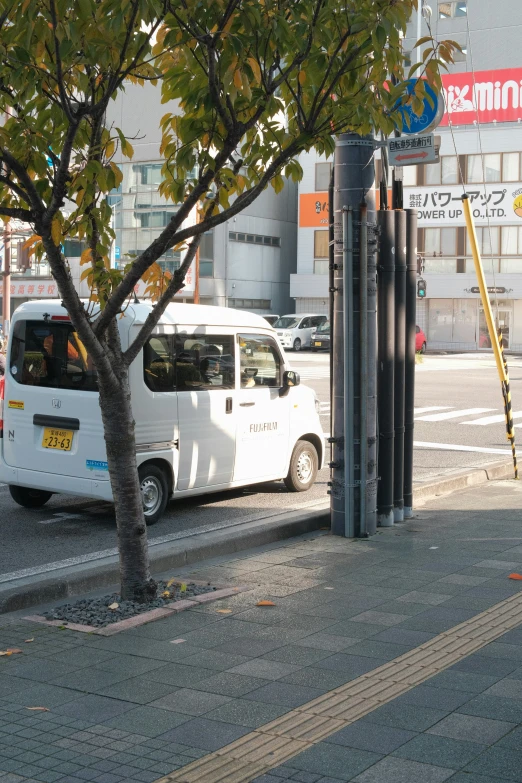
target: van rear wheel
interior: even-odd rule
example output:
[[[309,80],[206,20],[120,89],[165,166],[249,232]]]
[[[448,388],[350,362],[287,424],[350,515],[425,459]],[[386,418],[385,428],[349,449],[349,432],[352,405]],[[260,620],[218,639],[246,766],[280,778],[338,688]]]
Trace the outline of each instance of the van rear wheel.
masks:
[[[285,485],[290,491],[299,492],[308,490],[314,484],[318,470],[318,456],[316,448],[312,443],[303,440],[299,440],[294,449],[290,463],[289,471],[287,476],[284,480]]]
[[[28,488],[15,485],[9,485],[9,489],[12,499],[21,506],[27,508],[39,508],[46,504],[51,497],[53,493],[41,490]]]
[[[152,464],[145,464],[139,467],[138,471],[143,508],[145,518],[147,525],[155,524],[163,514],[168,501],[168,484],[164,471],[156,465]]]
[[[293,345],[293,349],[295,352],[299,352],[301,350],[301,346],[302,344],[300,339],[298,338],[296,338]]]

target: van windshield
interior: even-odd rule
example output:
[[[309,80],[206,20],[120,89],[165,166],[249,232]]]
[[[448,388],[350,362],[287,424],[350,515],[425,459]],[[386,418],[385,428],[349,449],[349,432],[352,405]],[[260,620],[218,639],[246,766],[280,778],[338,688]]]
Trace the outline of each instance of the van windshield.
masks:
[[[330,323],[327,321],[317,327],[317,332],[322,333],[329,333],[330,331]]]
[[[96,370],[83,344],[71,323],[67,322],[38,321],[20,320],[15,323],[9,365],[11,375],[18,384],[63,389],[78,389],[84,391],[98,391]]]
[[[289,329],[296,328],[299,322],[299,318],[289,316],[285,316],[278,319],[274,324],[274,328],[278,328]]]

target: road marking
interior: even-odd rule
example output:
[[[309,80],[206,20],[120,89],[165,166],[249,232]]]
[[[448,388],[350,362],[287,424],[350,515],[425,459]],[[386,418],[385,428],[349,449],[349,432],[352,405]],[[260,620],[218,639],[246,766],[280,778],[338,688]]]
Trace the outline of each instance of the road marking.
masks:
[[[456,451],[481,453],[502,454],[506,455],[511,454],[511,449],[504,449],[486,448],[475,446],[467,446],[454,444],[450,444],[414,441],[414,447],[419,448],[425,448],[445,450]]]
[[[317,510],[329,508],[329,500],[324,498],[320,500],[316,499],[282,508],[274,509],[267,509],[262,512],[238,518],[226,524],[210,524],[171,534],[149,539],[149,547],[193,537],[202,534],[227,529],[247,523],[277,516],[286,513],[317,507]],[[3,583],[54,571],[118,555],[118,548],[110,548],[40,565],[8,573],[0,574],[0,583]],[[57,519],[52,521],[61,521]]]
[[[474,617],[439,634],[420,646],[286,713],[233,742],[157,780],[156,783],[217,783],[221,781],[248,783],[263,776],[302,752],[310,749],[328,737],[369,714],[499,638],[522,622],[522,593],[517,593]]]
[[[414,414],[417,415],[430,412],[432,411],[447,410],[454,408],[454,406],[432,406],[428,407],[414,408]]]
[[[68,519],[79,518],[83,517],[83,513],[74,513],[58,512],[53,515],[53,518],[45,520],[39,520],[38,524],[46,525],[64,521]]]
[[[469,415],[479,414],[495,410],[490,408],[469,408],[471,409],[456,410],[448,412],[427,415],[416,418],[417,421],[430,421],[428,422],[442,421]]]
[[[476,420],[465,422],[460,423],[468,425],[473,425],[486,426],[486,425],[504,422],[505,423],[506,419],[504,414],[492,416],[484,417]],[[513,419],[522,418],[522,411],[512,413]]]

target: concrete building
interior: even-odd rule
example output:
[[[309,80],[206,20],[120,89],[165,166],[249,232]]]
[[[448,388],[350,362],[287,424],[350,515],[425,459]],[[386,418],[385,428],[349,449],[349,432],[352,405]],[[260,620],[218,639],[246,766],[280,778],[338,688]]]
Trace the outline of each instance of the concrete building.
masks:
[[[519,48],[522,25],[522,6],[509,0],[461,0],[449,2],[431,0],[431,27],[436,38],[456,40],[462,48],[448,74],[443,75],[447,112],[436,133],[441,136],[441,164],[404,167],[404,207],[418,209],[419,225],[418,249],[425,260],[426,299],[418,301],[417,321],[427,334],[429,348],[480,349],[488,346],[484,318],[480,304],[460,198],[464,190],[470,194],[488,282],[506,343],[511,349],[522,350],[522,71]],[[326,312],[328,299],[327,256],[327,192],[330,162],[312,153],[303,157],[304,176],[299,191],[298,270],[291,280],[291,296],[295,298],[297,311]],[[404,40],[406,59],[416,59],[412,50],[417,36],[415,15]],[[428,34],[427,24],[423,21],[421,35]]]

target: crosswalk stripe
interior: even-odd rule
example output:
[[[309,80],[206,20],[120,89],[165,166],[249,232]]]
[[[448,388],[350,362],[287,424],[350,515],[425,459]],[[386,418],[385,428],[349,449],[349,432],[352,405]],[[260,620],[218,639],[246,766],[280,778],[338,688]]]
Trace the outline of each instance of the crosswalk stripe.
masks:
[[[426,416],[416,417],[416,421],[427,421],[431,422],[442,421],[465,416],[483,413],[495,410],[496,409],[484,408],[469,408],[471,409],[456,410],[443,413],[431,414]]]
[[[430,406],[428,407],[414,408],[414,414],[417,415],[426,413],[434,411],[445,410],[449,410],[455,406]]]
[[[414,447],[419,448],[425,448],[443,450],[469,452],[496,454],[505,454],[507,455],[511,453],[510,449],[503,449],[487,448],[475,446],[467,446],[455,444],[449,444],[430,442],[422,442],[414,441]]]
[[[500,423],[505,422],[505,414],[498,415],[480,418],[476,420],[466,422],[462,422],[462,424],[470,425],[474,425],[485,426],[491,424]],[[512,413],[513,419],[518,419],[522,418],[522,411]]]

